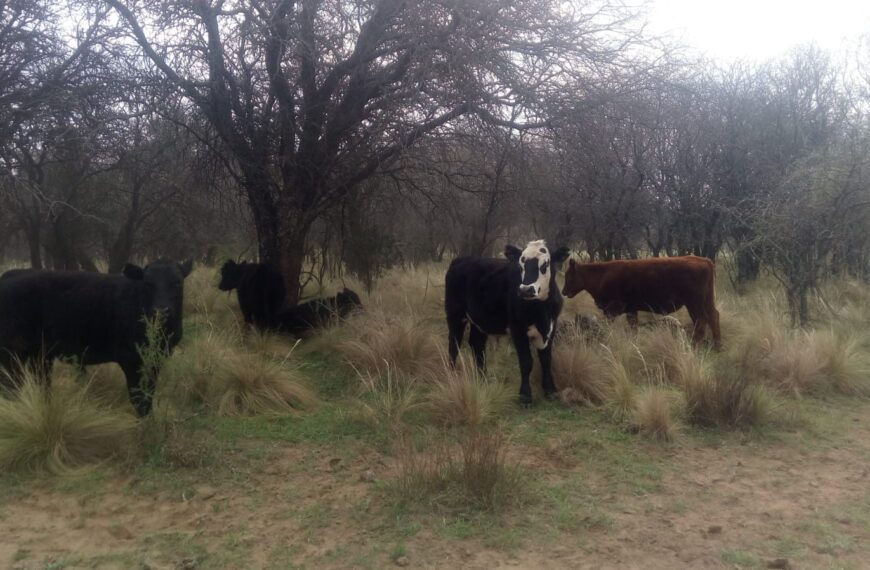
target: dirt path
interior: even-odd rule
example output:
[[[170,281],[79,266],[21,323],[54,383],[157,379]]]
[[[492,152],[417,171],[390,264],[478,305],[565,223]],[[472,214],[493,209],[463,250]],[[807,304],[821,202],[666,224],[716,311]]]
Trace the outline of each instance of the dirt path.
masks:
[[[848,425],[839,435],[781,441],[750,438],[717,445],[686,439],[661,453],[667,455],[659,486],[648,492],[615,494],[607,477],[590,474],[585,483],[589,498],[605,516],[605,524],[562,530],[538,541],[539,529],[522,522],[502,528],[503,540],[446,531],[435,515],[419,522],[385,524],[380,485],[362,480],[360,474],[371,468],[379,479],[389,478],[391,460],[370,450],[348,457],[332,457],[328,449],[298,445],[277,447],[268,466],[253,473],[241,472],[212,486],[186,479],[175,490],[150,490],[139,480],[115,475],[81,490],[32,485],[4,496],[0,516],[0,567],[22,570],[72,568],[381,568],[404,556],[413,568],[596,568],[643,569],[764,567],[774,559],[787,559],[791,568],[869,568],[870,552],[870,406],[849,409],[840,420]],[[584,465],[542,450],[533,457],[542,476],[555,481],[584,475]]]

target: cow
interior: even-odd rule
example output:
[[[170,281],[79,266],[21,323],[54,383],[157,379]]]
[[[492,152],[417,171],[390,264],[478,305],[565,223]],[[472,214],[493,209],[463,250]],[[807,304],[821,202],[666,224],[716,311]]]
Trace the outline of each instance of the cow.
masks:
[[[246,323],[262,328],[274,328],[277,322],[276,317],[284,302],[286,291],[283,278],[280,273],[266,264],[245,262],[237,263],[228,259],[220,269],[221,278],[217,288],[223,291],[230,291],[236,288],[239,305]]]
[[[309,330],[323,326],[335,317],[344,318],[353,311],[361,308],[362,304],[358,294],[345,287],[342,292],[333,297],[313,300],[281,311],[277,317],[277,330],[297,336],[301,336]]]
[[[445,303],[450,363],[455,365],[466,327],[470,322],[469,342],[478,368],[485,371],[485,352],[488,335],[510,335],[518,356],[521,377],[520,402],[527,407],[533,402],[529,378],[533,363],[529,344],[537,350],[542,372],[542,384],[545,395],[551,399],[558,392],[551,373],[552,338],[563,303],[555,278],[558,267],[569,257],[569,249],[562,247],[552,252],[542,239],[528,243],[522,250],[512,245],[505,246],[505,259],[470,257],[458,257],[451,263],[445,277]]]
[[[189,261],[181,264],[163,258],[142,267],[127,263],[121,275],[110,275],[86,272],[30,270],[4,274],[0,281],[0,366],[6,368],[9,379],[15,380],[15,367],[31,366],[48,382],[51,363],[55,357],[76,358],[81,366],[111,362],[119,364],[125,375],[130,401],[140,417],[149,415],[152,405],[152,385],[143,386],[141,347],[147,346],[146,320],[155,319],[159,324],[160,351],[168,355],[182,338],[183,281],[192,268]]]
[[[637,325],[637,312],[644,311],[666,315],[675,312],[685,305],[693,321],[693,341],[696,346],[704,339],[706,326],[710,326],[714,345],[717,349],[721,346],[719,314],[715,306],[714,286],[715,274],[714,262],[706,258],[694,256],[625,260],[594,263],[580,263],[570,260],[566,273],[563,294],[570,299],[585,289],[590,294],[598,307],[610,321],[621,314],[627,314],[628,323],[635,329]]]

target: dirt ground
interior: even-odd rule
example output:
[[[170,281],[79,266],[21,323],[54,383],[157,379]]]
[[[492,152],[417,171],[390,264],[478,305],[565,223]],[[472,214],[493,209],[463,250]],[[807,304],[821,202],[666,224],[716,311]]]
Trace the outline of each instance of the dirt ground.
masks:
[[[584,451],[571,437],[552,437],[543,445],[513,444],[509,455],[547,483],[578,482],[566,491],[580,495],[592,514],[558,523],[566,514],[532,506],[526,514],[506,513],[498,523],[453,520],[447,515],[406,516],[383,507],[384,482],[392,478],[395,460],[362,444],[337,455],[329,446],[281,442],[269,444],[268,453],[250,469],[244,469],[244,445],[229,451],[220,477],[169,473],[166,481],[106,468],[66,484],[51,480],[20,482],[0,494],[0,567],[20,570],[74,568],[377,568],[397,565],[419,568],[604,568],[635,569],[788,567],[793,568],[870,568],[870,405],[844,404],[829,411],[815,436],[697,438],[681,437],[675,445],[656,448],[658,475],[650,486],[615,485],[619,471],[597,469],[584,461]]]

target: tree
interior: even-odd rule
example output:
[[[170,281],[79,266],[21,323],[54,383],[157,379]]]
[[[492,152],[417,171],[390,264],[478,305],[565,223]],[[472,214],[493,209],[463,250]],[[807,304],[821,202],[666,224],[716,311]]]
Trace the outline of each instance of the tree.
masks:
[[[105,0],[120,15],[135,40],[159,71],[201,110],[222,141],[226,163],[245,192],[257,232],[261,259],[278,267],[287,282],[288,303],[296,304],[306,245],[314,223],[371,176],[396,162],[405,150],[423,138],[447,128],[458,117],[473,113],[495,124],[510,124],[509,116],[523,116],[525,126],[538,122],[538,99],[544,89],[557,90],[566,83],[558,77],[590,75],[595,69],[618,65],[626,44],[634,39],[628,28],[632,15],[618,4],[575,5],[553,0],[209,0],[132,3],[121,0]]]

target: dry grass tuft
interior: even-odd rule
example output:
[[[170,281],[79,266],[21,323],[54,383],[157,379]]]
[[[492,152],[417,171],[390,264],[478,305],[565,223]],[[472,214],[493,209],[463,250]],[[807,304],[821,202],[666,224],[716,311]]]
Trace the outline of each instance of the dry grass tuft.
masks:
[[[34,371],[25,367],[19,390],[0,398],[0,468],[61,473],[123,454],[129,451],[137,422],[134,416],[111,407],[88,395],[87,390],[77,384],[73,377],[53,378],[53,391],[44,386]]]
[[[368,311],[354,315],[349,319],[346,326],[351,338],[339,343],[338,348],[344,355],[346,360],[357,370],[378,375],[389,372],[402,376],[411,377],[423,375],[434,376],[443,368],[441,352],[441,340],[418,319],[411,315],[391,317],[380,311]]]
[[[311,408],[317,404],[318,399],[299,370],[290,363],[275,360],[247,351],[230,337],[212,332],[197,337],[175,353],[164,369],[158,389],[158,403],[184,408],[193,405],[203,405],[220,415],[286,414]]]
[[[554,345],[552,356],[552,370],[560,390],[559,396],[564,403],[569,404],[587,406],[598,406],[603,405],[611,393],[612,385],[599,350],[590,346],[581,336],[566,336]]]
[[[460,355],[456,367],[452,368],[444,357],[440,372],[429,381],[431,388],[426,398],[426,406],[434,421],[443,426],[477,426],[494,420],[504,415],[513,405],[513,393],[510,387],[496,380],[488,378],[479,372],[474,364]]]
[[[672,415],[668,392],[660,387],[651,387],[640,394],[637,399],[635,415],[633,421],[634,426],[642,433],[658,441],[669,442],[673,440],[677,431],[676,422]]]
[[[388,369],[385,374],[373,374],[369,372],[357,372],[361,385],[362,395],[357,404],[358,414],[367,422],[373,425],[383,425],[396,430],[411,412],[421,408],[423,404],[421,396],[414,382],[400,379]]]
[[[493,429],[472,429],[461,434],[456,445],[451,445],[442,438],[429,438],[423,451],[418,451],[405,436],[399,441],[397,457],[398,474],[395,484],[395,489],[401,501],[409,503],[424,503],[428,506],[450,510],[469,510],[496,511],[522,499],[521,479],[516,468],[508,464],[506,453],[506,442],[501,431]]]
[[[752,377],[746,373],[746,364],[735,367],[732,363],[726,362],[710,372],[688,382],[683,387],[685,396],[687,416],[690,422],[700,425],[717,426],[729,429],[739,429],[759,426],[770,418],[771,404],[769,395],[763,386],[753,381]]]
[[[286,414],[313,408],[319,402],[316,394],[309,388],[305,379],[298,370],[251,354],[239,353],[224,362],[218,376],[209,388],[209,398],[219,415]]]

